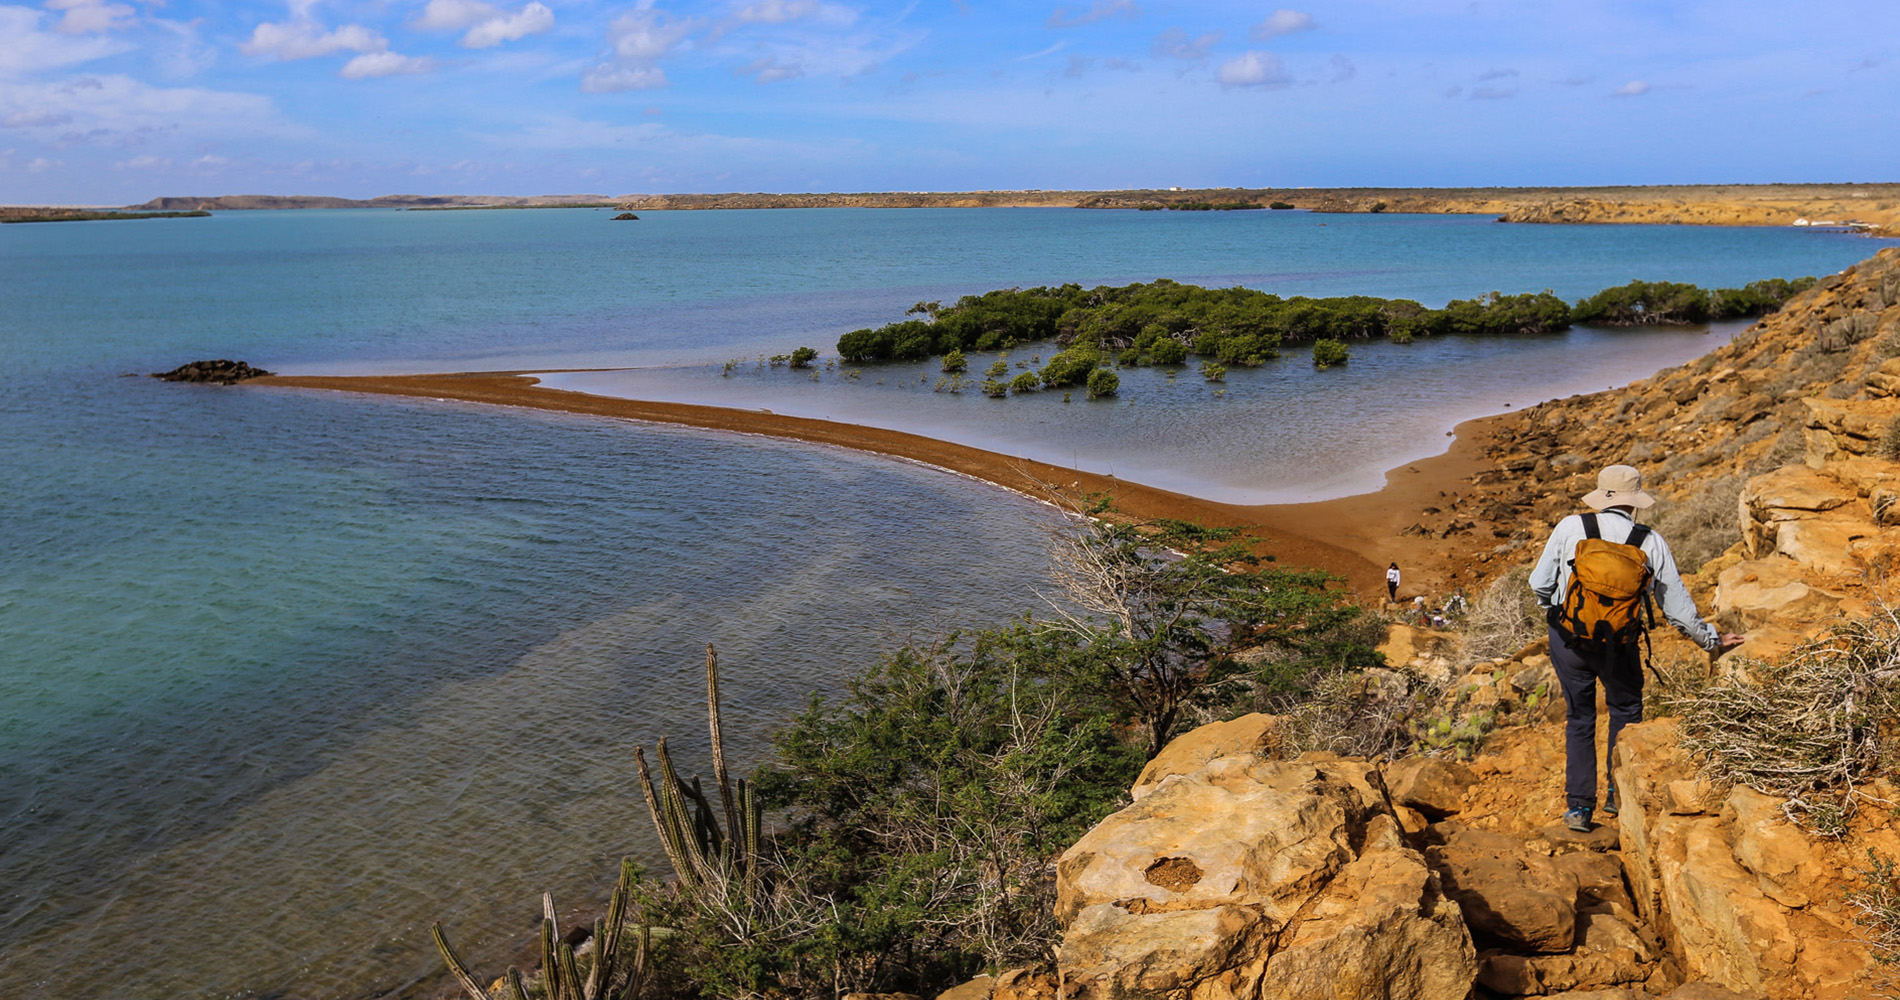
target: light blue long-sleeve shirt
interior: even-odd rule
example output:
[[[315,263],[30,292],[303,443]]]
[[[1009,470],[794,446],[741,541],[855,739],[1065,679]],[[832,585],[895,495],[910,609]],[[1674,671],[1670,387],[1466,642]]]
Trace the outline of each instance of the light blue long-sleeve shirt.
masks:
[[[1650,593],[1665,618],[1691,641],[1712,652],[1720,647],[1720,635],[1717,629],[1702,619],[1681,578],[1668,545],[1659,533],[1651,530],[1642,545],[1651,572]],[[1572,514],[1556,525],[1528,581],[1541,608],[1548,609],[1561,601],[1569,586],[1572,560],[1578,543],[1587,538],[1581,514]],[[1621,509],[1597,511],[1600,536],[1609,541],[1626,542],[1635,525],[1633,518]]]

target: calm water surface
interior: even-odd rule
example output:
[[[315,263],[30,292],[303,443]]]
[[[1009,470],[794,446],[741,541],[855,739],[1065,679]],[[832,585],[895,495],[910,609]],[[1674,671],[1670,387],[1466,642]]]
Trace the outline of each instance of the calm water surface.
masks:
[[[1723,334],[1613,334],[1363,348],[1345,370],[1317,373],[1298,359],[1231,376],[1223,397],[1191,373],[1137,372],[1115,404],[935,394],[900,365],[855,381],[747,367],[724,379],[716,362],[808,344],[828,349],[843,330],[896,319],[910,303],[1012,285],[1175,278],[1301,294],[1364,293],[1424,300],[1548,287],[1571,298],[1640,276],[1718,284],[1837,270],[1883,245],[1854,237],[1778,230],[1504,226],[1466,217],[976,210],[648,213],[636,224],[569,210],[506,212],[295,212],[0,228],[0,735],[0,965],[17,995],[68,998],[364,997],[412,981],[434,967],[425,928],[436,917],[478,950],[527,930],[542,888],[576,901],[599,895],[618,855],[655,856],[627,763],[632,745],[671,733],[701,767],[700,648],[720,644],[737,756],[755,762],[771,725],[896,642],[1033,608],[1043,578],[1038,507],[990,487],[905,463],[745,437],[410,400],[174,385],[117,376],[228,356],[278,370],[340,372],[671,365],[619,386],[874,422],[897,409],[908,427],[1082,464],[1237,498],[1349,491],[1391,462],[1435,449],[1453,419],[1621,381],[1702,350]],[[1615,336],[1622,362],[1605,368],[1597,339]]]

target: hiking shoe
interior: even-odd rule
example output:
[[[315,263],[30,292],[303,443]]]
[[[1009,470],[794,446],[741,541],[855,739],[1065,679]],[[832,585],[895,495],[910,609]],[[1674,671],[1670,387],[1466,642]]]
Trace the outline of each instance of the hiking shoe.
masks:
[[[1586,807],[1572,807],[1563,814],[1563,824],[1569,829],[1576,832],[1585,833],[1589,832],[1592,828],[1591,816],[1592,810]]]
[[[1620,811],[1614,786],[1608,789],[1602,809],[1603,813],[1609,817],[1617,817]]]

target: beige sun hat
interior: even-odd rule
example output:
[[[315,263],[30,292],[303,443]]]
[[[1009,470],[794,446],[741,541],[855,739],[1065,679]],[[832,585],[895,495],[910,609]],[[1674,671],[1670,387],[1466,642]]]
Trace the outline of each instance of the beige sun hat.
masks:
[[[1617,506],[1628,506],[1638,509],[1645,509],[1654,504],[1655,498],[1643,490],[1641,474],[1636,468],[1626,465],[1613,465],[1600,470],[1597,481],[1598,489],[1583,496],[1583,502],[1598,511]]]

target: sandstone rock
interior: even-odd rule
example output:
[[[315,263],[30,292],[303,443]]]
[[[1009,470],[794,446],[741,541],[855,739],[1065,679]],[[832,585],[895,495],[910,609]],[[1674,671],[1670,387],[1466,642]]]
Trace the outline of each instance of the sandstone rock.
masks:
[[[1138,800],[1167,776],[1192,773],[1216,758],[1261,753],[1273,736],[1277,720],[1274,716],[1253,712],[1235,719],[1201,726],[1170,741],[1144,768],[1131,789],[1131,795]]]
[[[992,996],[994,1000],[1057,1000],[1060,994],[1059,982],[1054,976],[1046,973],[1036,973],[1023,969],[1007,970],[997,977]]]
[[[1526,840],[1526,846],[1530,849],[1548,856],[1559,856],[1567,853],[1612,851],[1618,849],[1621,840],[1617,826],[1612,823],[1599,823],[1587,832],[1573,831],[1560,824],[1554,824],[1543,827]]]
[[[1704,982],[1696,982],[1682,985],[1667,995],[1663,1000],[1760,1000],[1759,996],[1753,996],[1739,993],[1712,983]]]
[[[1900,413],[1900,398],[1893,397],[1865,400],[1839,400],[1809,397],[1802,400],[1807,409],[1804,427],[1807,465],[1817,469],[1832,461],[1852,455],[1867,455]]]
[[[1579,889],[1576,876],[1558,868],[1550,859],[1531,852],[1515,839],[1493,832],[1443,827],[1444,843],[1427,848],[1427,858],[1440,876],[1446,892],[1461,905],[1475,938],[1507,947],[1546,952],[1569,951],[1576,941],[1576,911]]]
[[[1437,878],[1413,852],[1393,844],[1368,852],[1347,868],[1298,925],[1291,939],[1267,960],[1259,987],[1261,1000],[1329,1000],[1344,997],[1462,1000],[1469,993],[1476,966],[1475,953],[1458,905],[1443,895]]]
[[[1763,557],[1773,551],[1778,526],[1785,521],[1812,518],[1849,504],[1855,499],[1854,494],[1833,478],[1808,466],[1787,466],[1748,480],[1737,501],[1745,553],[1752,559]]]
[[[1773,619],[1814,621],[1828,616],[1838,604],[1839,595],[1810,586],[1804,579],[1798,565],[1784,557],[1773,556],[1738,564],[1723,571],[1719,576],[1714,604],[1717,614],[1737,614],[1751,627]]]
[[[1849,543],[1846,548],[1846,555],[1856,570],[1864,572],[1873,580],[1888,580],[1900,575],[1900,529],[1888,527],[1879,529]],[[1893,495],[1881,512],[1884,519],[1900,525],[1900,495]]]
[[[1179,990],[1199,1000],[1227,997],[1326,998],[1345,995],[1334,990],[1342,975],[1363,978],[1371,996],[1464,1000],[1475,972],[1475,952],[1458,910],[1418,855],[1402,846],[1377,770],[1361,762],[1306,758],[1291,762],[1224,756],[1189,774],[1171,776],[1084,835],[1058,862],[1056,915],[1064,926],[1060,964],[1067,997],[1096,999]],[[1378,983],[1396,984],[1390,993],[1369,991]]]
[[[1813,884],[1821,873],[1813,844],[1799,829],[1789,822],[1783,808],[1783,800],[1744,786],[1737,786],[1731,792],[1722,809],[1721,818],[1731,826],[1734,857],[1740,864],[1759,878],[1759,886],[1764,894],[1790,908],[1804,908],[1810,900],[1801,886]]]
[[[1667,782],[1664,787],[1662,806],[1665,811],[1674,815],[1696,815],[1705,811],[1703,783],[1692,779],[1680,779]]]
[[[987,975],[983,975],[938,994],[937,1000],[991,1000],[996,979]]]
[[[1561,692],[1556,674],[1550,658],[1547,654],[1539,653],[1522,660],[1522,668],[1511,676],[1510,683],[1520,694],[1529,694],[1537,691],[1541,688],[1547,696],[1561,698]]]
[[[1855,572],[1858,568],[1849,553],[1850,544],[1875,532],[1875,526],[1865,517],[1828,517],[1782,521],[1776,525],[1774,550],[1803,566],[1832,575],[1844,575]]]
[[[1757,879],[1735,862],[1717,818],[1684,820],[1658,857],[1659,879],[1673,944],[1679,949],[1686,973],[1741,992],[1764,993],[1770,981],[1787,981],[1798,950],[1798,938],[1792,934],[1784,909],[1760,891]]]
[[[1627,922],[1634,923],[1640,920],[1625,883],[1620,859],[1608,854],[1593,852],[1574,852],[1552,858],[1554,866],[1576,878],[1579,886],[1578,913],[1597,912],[1618,916]]]
[[[1384,773],[1385,782],[1395,802],[1414,809],[1435,822],[1459,811],[1465,792],[1477,779],[1470,768],[1459,762],[1438,757],[1408,757],[1387,766]]]
[[[1478,981],[1487,988],[1504,995],[1538,995],[1569,990],[1598,989],[1646,981],[1652,973],[1659,956],[1650,944],[1621,920],[1605,914],[1592,914],[1580,918],[1578,943],[1573,953],[1550,955],[1520,955],[1497,952],[1482,955]]]

